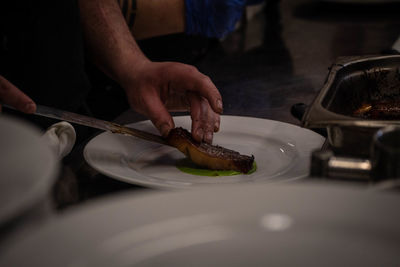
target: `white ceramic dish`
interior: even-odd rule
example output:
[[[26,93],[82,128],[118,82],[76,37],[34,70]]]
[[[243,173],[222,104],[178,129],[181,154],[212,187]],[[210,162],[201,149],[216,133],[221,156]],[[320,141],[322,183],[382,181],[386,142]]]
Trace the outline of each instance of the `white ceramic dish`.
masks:
[[[23,214],[42,202],[45,201],[49,194],[56,177],[58,170],[58,161],[56,156],[47,144],[42,140],[40,131],[31,125],[11,117],[4,115],[0,115],[0,147],[1,151],[0,170],[0,225],[7,222]]]
[[[194,190],[181,190],[170,192],[156,191],[138,196],[127,194],[103,200],[67,212],[28,234],[24,234],[6,244],[0,254],[0,266],[75,266],[97,267],[108,266],[118,267],[133,266],[332,266],[397,266],[400,261],[400,215],[398,211],[399,195],[375,193],[356,188],[298,183],[279,184],[245,184]]]
[[[152,143],[135,138],[113,134],[106,132],[94,137],[86,146],[84,152],[85,159],[93,168],[106,175],[125,182],[158,188],[181,188],[199,185],[216,184],[224,184],[254,182],[285,181],[297,179],[308,175],[310,156],[312,150],[320,148],[324,141],[323,137],[307,129],[281,122],[247,117],[227,116],[221,116],[221,131],[214,136],[214,144],[238,151],[242,154],[254,155],[257,166],[257,172],[247,175],[241,175],[217,177],[198,176],[181,172],[176,166],[176,162],[184,158],[183,154],[174,148]],[[131,124],[129,126],[146,131],[156,133],[154,126],[148,121]],[[191,120],[189,116],[174,117],[175,125],[190,129]]]

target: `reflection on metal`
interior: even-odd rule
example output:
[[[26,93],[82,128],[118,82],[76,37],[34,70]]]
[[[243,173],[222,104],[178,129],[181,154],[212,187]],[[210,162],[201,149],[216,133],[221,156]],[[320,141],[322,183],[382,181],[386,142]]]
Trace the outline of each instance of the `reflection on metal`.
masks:
[[[311,176],[317,177],[334,178],[344,178],[360,180],[366,180],[370,179],[372,167],[370,159],[355,158],[345,157],[340,157],[334,156],[333,152],[329,150],[324,150],[322,151],[314,151],[312,155],[311,170]]]
[[[329,168],[328,175],[330,177],[343,177],[367,179],[370,177],[371,165],[370,160],[366,159],[349,158],[339,157],[332,157],[328,162],[328,170]]]
[[[352,170],[366,171],[370,171],[371,169],[371,162],[368,160],[356,159],[340,157],[334,157],[329,160],[328,165],[329,167],[334,168]]]

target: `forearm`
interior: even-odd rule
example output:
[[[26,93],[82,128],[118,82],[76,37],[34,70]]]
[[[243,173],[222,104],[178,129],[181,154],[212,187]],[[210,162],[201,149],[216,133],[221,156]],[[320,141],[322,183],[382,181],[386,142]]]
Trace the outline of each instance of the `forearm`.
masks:
[[[81,19],[86,42],[90,56],[95,64],[113,79],[121,83],[126,77],[127,73],[133,73],[135,69],[140,67],[140,65],[149,61],[141,51],[131,34],[122,14],[119,6],[116,0],[79,0]]]

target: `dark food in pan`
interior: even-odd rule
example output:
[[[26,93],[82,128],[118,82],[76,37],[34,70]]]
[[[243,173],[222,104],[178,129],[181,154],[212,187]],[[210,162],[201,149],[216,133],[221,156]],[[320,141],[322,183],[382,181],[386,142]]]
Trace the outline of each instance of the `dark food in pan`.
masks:
[[[382,120],[396,120],[400,119],[400,101],[379,101],[374,102],[362,104],[359,108],[354,111],[354,116],[367,119]]]
[[[235,170],[244,173],[248,173],[252,168],[254,160],[254,156],[242,155],[238,152],[224,148],[225,147],[211,145],[203,142],[200,143],[194,140],[189,132],[180,127],[171,130],[167,138],[167,142],[171,145],[175,147],[196,164],[214,170]]]

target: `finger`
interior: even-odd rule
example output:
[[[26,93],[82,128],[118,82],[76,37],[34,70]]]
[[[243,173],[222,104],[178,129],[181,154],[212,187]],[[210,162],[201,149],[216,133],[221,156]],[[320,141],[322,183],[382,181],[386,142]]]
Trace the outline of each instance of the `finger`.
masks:
[[[215,114],[218,115],[214,117],[216,117],[215,119],[214,128],[214,132],[218,132],[220,128],[220,118],[219,114]]]
[[[30,98],[2,76],[0,76],[0,99],[3,103],[11,106],[15,108],[20,111],[27,113],[34,113],[36,109],[36,105],[32,99]]]
[[[178,68],[182,68],[176,72],[182,74],[175,77],[174,87],[183,89],[184,90],[188,90],[196,93],[202,96],[207,99],[214,112],[221,114],[223,111],[223,107],[222,98],[218,90],[214,84],[209,77],[199,72],[195,67],[188,65],[180,64],[182,65],[174,65]]]
[[[214,112],[221,114],[223,111],[223,107],[222,98],[218,90],[214,84],[209,77],[202,74],[198,77],[199,78],[193,80],[193,91],[196,92],[207,99]]]
[[[189,101],[191,105],[192,130],[192,135],[195,140],[200,142],[203,141],[208,143],[212,143],[213,135],[214,130],[217,122],[219,129],[219,114],[215,113],[211,108],[207,100],[199,95],[192,93],[188,94]]]
[[[146,90],[141,92],[142,96],[139,97],[139,101],[135,101],[132,107],[133,108],[147,117],[151,120],[154,125],[158,130],[163,137],[166,137],[171,129],[175,127],[173,120],[171,116],[166,108],[162,102],[158,94],[151,90]]]
[[[170,88],[168,97],[165,102],[165,105],[168,111],[173,112],[185,112],[190,110],[190,105],[188,101],[186,92],[184,92],[178,91],[173,89],[175,88]]]

